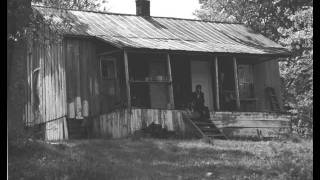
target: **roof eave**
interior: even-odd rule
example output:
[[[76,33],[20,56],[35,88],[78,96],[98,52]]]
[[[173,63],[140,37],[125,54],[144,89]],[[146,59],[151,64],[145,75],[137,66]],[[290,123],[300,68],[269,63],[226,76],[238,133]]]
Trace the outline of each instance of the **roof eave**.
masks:
[[[277,58],[279,57],[286,58],[291,56],[291,53],[285,50],[283,50],[287,52],[277,53],[267,53],[263,54],[257,53],[241,53],[223,52],[218,52],[200,51],[196,51],[178,50],[162,49],[144,48],[126,47],[122,48],[128,51],[143,52],[166,53],[164,52],[181,53],[200,54],[209,54],[222,55],[226,55],[224,54],[239,56],[237,55],[255,56],[273,57]]]

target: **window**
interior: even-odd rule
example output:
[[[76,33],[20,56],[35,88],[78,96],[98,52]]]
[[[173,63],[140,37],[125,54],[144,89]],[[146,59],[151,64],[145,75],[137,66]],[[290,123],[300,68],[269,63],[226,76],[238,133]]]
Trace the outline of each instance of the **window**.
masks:
[[[165,55],[159,54],[132,54],[131,58],[129,62],[129,70],[131,94],[132,106],[143,108],[158,108],[165,109],[171,106],[169,100],[168,88],[170,83],[168,79],[167,63]]]
[[[100,63],[100,67],[101,75],[102,79],[114,79],[116,78],[115,69],[115,63],[113,58],[103,58],[105,59],[101,59]]]

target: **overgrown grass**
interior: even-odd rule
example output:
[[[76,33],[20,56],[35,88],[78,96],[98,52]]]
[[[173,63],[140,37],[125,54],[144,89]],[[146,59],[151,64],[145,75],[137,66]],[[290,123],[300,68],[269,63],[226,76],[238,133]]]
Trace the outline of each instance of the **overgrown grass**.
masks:
[[[75,179],[189,179],[312,179],[313,171],[313,141],[303,141],[298,143],[279,141],[260,142],[221,140],[214,141],[214,145],[207,144],[199,140],[187,141],[173,140],[142,139],[137,141],[133,141],[129,139],[124,139],[120,140],[93,140],[71,141],[64,144],[47,144],[43,142],[28,141],[27,143],[9,143],[9,179],[62,179],[66,180]]]

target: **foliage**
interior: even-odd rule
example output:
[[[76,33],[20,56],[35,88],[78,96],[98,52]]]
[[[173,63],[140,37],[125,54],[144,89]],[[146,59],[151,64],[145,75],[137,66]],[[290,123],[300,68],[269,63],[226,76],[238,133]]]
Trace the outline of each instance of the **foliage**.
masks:
[[[264,35],[286,47],[292,51],[292,56],[284,61],[280,63],[280,68],[282,83],[283,100],[285,105],[290,111],[296,115],[294,122],[296,126],[298,121],[302,120],[304,125],[312,129],[313,117],[313,30],[313,0],[307,0],[291,1],[285,0],[201,0],[201,9],[194,12],[200,19],[204,19],[216,21],[224,21],[244,23]]]
[[[292,27],[288,28],[279,28],[279,32],[283,35],[278,41],[284,44],[292,50],[293,56],[286,61],[280,64],[281,70],[281,75],[283,79],[284,90],[285,88],[284,95],[285,101],[290,108],[291,108],[291,112],[297,115],[294,123],[304,128],[306,126],[312,129],[313,119],[313,18],[312,14],[313,10],[313,7],[308,7],[306,8],[302,8],[293,14],[289,16],[290,19],[293,23]],[[298,123],[300,119],[300,123]]]
[[[94,0],[7,0],[7,40],[18,41],[26,37],[27,28],[31,26],[35,26],[40,23],[42,19],[38,15],[34,13],[31,7],[31,3],[38,5],[48,6],[53,7],[70,9],[89,10],[95,10],[100,7],[104,3],[106,3],[106,0],[102,0],[98,1]]]
[[[7,0],[7,40],[16,39],[22,36],[23,34],[24,28],[28,26],[30,21],[30,14],[32,13],[31,4],[31,0]]]
[[[106,3],[106,1],[88,0],[62,0],[64,1],[58,0],[44,0],[46,1],[40,0],[33,0],[35,3],[40,2],[42,2],[41,5],[53,7],[60,8],[68,9],[85,10],[95,10],[101,6],[101,3]]]

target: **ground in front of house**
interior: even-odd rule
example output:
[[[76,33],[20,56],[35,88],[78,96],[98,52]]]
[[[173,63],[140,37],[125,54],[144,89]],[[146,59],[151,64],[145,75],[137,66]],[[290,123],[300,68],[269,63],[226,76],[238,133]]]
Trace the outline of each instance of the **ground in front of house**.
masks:
[[[69,141],[64,144],[47,144],[43,142],[27,141],[23,143],[9,143],[9,179],[62,179],[66,180],[73,179],[135,179],[139,180],[148,179],[263,179],[312,179],[313,171],[313,141],[304,141],[297,143],[290,141],[272,141],[264,142],[221,140],[215,140],[213,145],[208,144],[199,140],[169,140],[147,139],[134,140],[128,139],[123,139],[119,140],[89,140]]]

